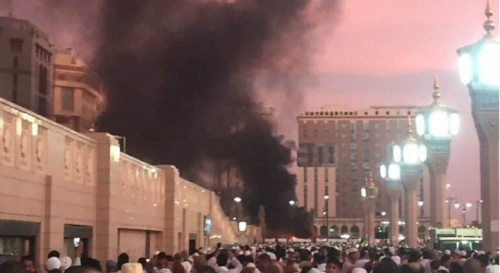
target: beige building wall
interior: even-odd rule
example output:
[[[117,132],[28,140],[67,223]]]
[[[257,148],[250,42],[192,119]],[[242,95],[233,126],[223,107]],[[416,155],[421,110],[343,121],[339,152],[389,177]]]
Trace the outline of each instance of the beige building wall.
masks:
[[[64,255],[74,256],[74,239],[79,238],[84,242],[87,253],[103,262],[110,259],[116,259],[119,252],[127,252],[134,259],[145,256],[151,256],[154,250],[163,250],[172,253],[189,248],[189,240],[196,240],[196,247],[214,246],[217,242],[230,243],[238,241],[241,236],[233,229],[229,220],[224,214],[214,193],[181,178],[174,166],[152,166],[121,152],[117,140],[111,135],[104,133],[90,133],[82,135],[0,98],[0,179],[3,184],[0,188],[0,241],[2,254],[15,253],[17,257],[30,254],[35,256],[40,266],[50,250],[58,250]],[[204,236],[204,216],[212,218],[212,237]]]
[[[328,211],[328,217],[331,218],[336,216],[336,185],[335,181],[336,177],[336,167],[299,167],[297,171],[297,185],[296,189],[297,201],[297,205],[306,207],[308,211],[314,208],[316,217],[323,218],[327,216],[322,213]],[[325,202],[325,196],[329,197]]]
[[[98,75],[89,69],[87,65],[73,49],[66,49],[60,50],[55,54],[55,73],[54,96],[54,112],[56,121],[78,132],[86,132],[93,127],[95,120],[104,109],[105,103],[104,88]]]
[[[366,178],[371,171],[377,178],[380,164],[388,159],[388,147],[392,142],[404,139],[407,135],[409,118],[413,118],[420,107],[416,106],[374,106],[367,109],[354,109],[342,108],[322,109],[315,111],[308,111],[297,117],[299,146],[297,162],[299,167],[298,180],[303,176],[305,168],[328,166],[336,167],[336,216],[344,218],[363,218],[363,213],[361,202],[360,189],[364,184]],[[377,212],[388,211],[388,198],[383,181],[377,180],[377,184],[380,189],[380,197],[377,201]],[[424,176],[421,187],[421,198],[424,203],[424,211],[429,211],[428,176]],[[308,200],[315,197],[308,193]]]

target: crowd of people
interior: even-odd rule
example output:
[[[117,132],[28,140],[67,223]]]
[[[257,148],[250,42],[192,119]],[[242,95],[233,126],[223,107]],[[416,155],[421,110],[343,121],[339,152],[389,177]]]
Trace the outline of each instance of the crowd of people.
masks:
[[[127,253],[123,253],[118,256],[116,261],[108,261],[101,265],[100,261],[92,258],[83,256],[72,259],[61,255],[56,251],[51,251],[44,265],[44,273],[201,273],[352,273],[499,273],[499,253],[487,253],[480,251],[451,250],[439,251],[425,248],[417,249],[386,247],[360,247],[345,245],[295,244],[262,244],[251,246],[241,246],[223,247],[219,244],[215,249],[199,249],[190,254],[186,252],[169,255],[164,252],[157,252],[149,259],[144,257],[132,262]],[[7,261],[0,264],[0,273],[36,273],[35,262],[31,257],[22,257],[21,262]]]

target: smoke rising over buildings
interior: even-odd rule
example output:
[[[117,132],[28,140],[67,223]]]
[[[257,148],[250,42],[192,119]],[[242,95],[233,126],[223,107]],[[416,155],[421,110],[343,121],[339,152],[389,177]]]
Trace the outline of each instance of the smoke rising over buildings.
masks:
[[[233,1],[191,0],[139,0],[73,1],[47,0],[43,9],[51,19],[60,22],[70,14],[83,21],[77,24],[84,29],[85,37],[90,39],[92,60],[108,91],[108,107],[99,120],[97,126],[99,130],[127,137],[127,152],[156,164],[175,164],[184,175],[195,177],[200,162],[211,159],[232,161],[237,166],[245,182],[243,201],[249,215],[256,216],[259,205],[265,205],[269,228],[291,224],[286,222],[290,199],[294,199],[295,177],[286,170],[292,162],[291,151],[280,136],[273,135],[271,124],[261,115],[258,101],[268,85],[287,93],[287,107],[300,103],[300,93],[297,89],[297,77],[306,74],[312,47],[310,35],[320,19],[335,15],[338,0],[237,0]]]

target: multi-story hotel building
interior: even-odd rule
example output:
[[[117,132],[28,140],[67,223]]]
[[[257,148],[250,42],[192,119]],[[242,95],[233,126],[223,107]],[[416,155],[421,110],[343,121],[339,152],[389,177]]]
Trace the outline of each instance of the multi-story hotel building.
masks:
[[[366,178],[372,171],[374,178],[378,176],[379,166],[388,159],[389,145],[394,141],[398,141],[407,137],[409,118],[413,118],[420,107],[414,106],[374,106],[367,109],[322,109],[315,111],[309,111],[298,116],[298,133],[299,145],[298,158],[297,191],[298,205],[315,210],[317,218],[324,217],[327,212],[328,217],[349,218],[362,218],[363,214],[360,190],[365,183]],[[430,195],[429,180],[427,170],[425,170],[421,182],[420,198],[424,203],[419,217],[427,217],[430,213],[428,199]],[[388,210],[388,197],[385,188],[385,183],[378,178],[378,183],[380,195],[376,203],[377,212],[381,213]],[[402,206],[400,206],[400,215],[403,216]]]
[[[18,19],[10,16],[8,17],[0,17],[0,97],[4,98],[14,103],[22,106],[45,117],[52,118],[53,114],[53,64],[54,60],[53,53],[53,46],[50,42],[48,37],[45,33],[30,22],[26,20]]]
[[[92,128],[96,119],[104,109],[105,103],[104,89],[99,77],[89,69],[86,63],[71,49],[66,49],[57,51],[55,58],[55,73],[54,104],[55,118],[57,122],[79,132],[85,132]]]

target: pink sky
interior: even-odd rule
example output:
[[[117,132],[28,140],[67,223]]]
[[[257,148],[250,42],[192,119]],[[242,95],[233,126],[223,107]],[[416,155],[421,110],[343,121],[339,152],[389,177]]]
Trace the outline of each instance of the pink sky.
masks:
[[[456,70],[456,48],[474,42],[484,34],[483,28],[485,1],[479,0],[421,0],[417,1],[383,0],[372,1],[364,0],[344,0],[342,15],[334,27],[323,26],[324,41],[313,63],[314,73],[317,77],[317,88],[313,91],[308,91],[305,97],[305,109],[312,109],[324,105],[325,101],[334,104],[346,104],[353,108],[360,108],[375,104],[382,105],[407,104],[426,104],[431,102],[433,75],[439,76],[442,92],[443,102],[459,110],[462,118],[461,132],[453,142],[447,180],[451,185],[450,196],[456,197],[462,202],[474,202],[480,198],[479,183],[479,145],[470,112],[470,100],[467,89],[460,83]],[[498,1],[493,1],[492,6],[495,13],[495,20],[498,25]],[[475,208],[466,215],[468,220],[475,220]],[[354,94],[357,101],[351,101]]]
[[[302,107],[298,104],[285,93],[266,94],[268,104],[277,104],[277,108],[289,108],[278,117],[280,130],[291,138],[297,134],[295,115],[307,109],[313,109],[329,104],[346,104],[353,108],[360,108],[375,104],[379,105],[426,104],[431,102],[432,84],[435,74],[440,78],[441,88],[444,103],[460,111],[462,119],[461,132],[453,142],[447,182],[451,184],[450,196],[456,197],[462,202],[473,202],[480,199],[479,188],[479,145],[470,112],[470,99],[467,90],[459,81],[456,69],[456,49],[479,39],[484,33],[482,26],[485,19],[484,12],[485,0],[344,0],[339,18],[333,23],[324,23],[318,31],[319,48],[315,53],[312,63],[313,85],[309,82],[302,84],[307,87],[303,94]],[[33,3],[23,0],[16,0],[15,5],[16,15],[33,21],[48,32],[60,47],[74,47],[81,53],[89,56],[93,45],[89,36],[89,20],[73,10],[64,11],[76,19],[57,23],[40,12],[45,1]],[[491,4],[498,19],[498,1]],[[469,220],[475,219],[475,209],[467,214]],[[75,29],[79,30],[79,35],[74,35]],[[91,11],[98,7],[88,6]],[[6,1],[0,0],[4,5]]]

